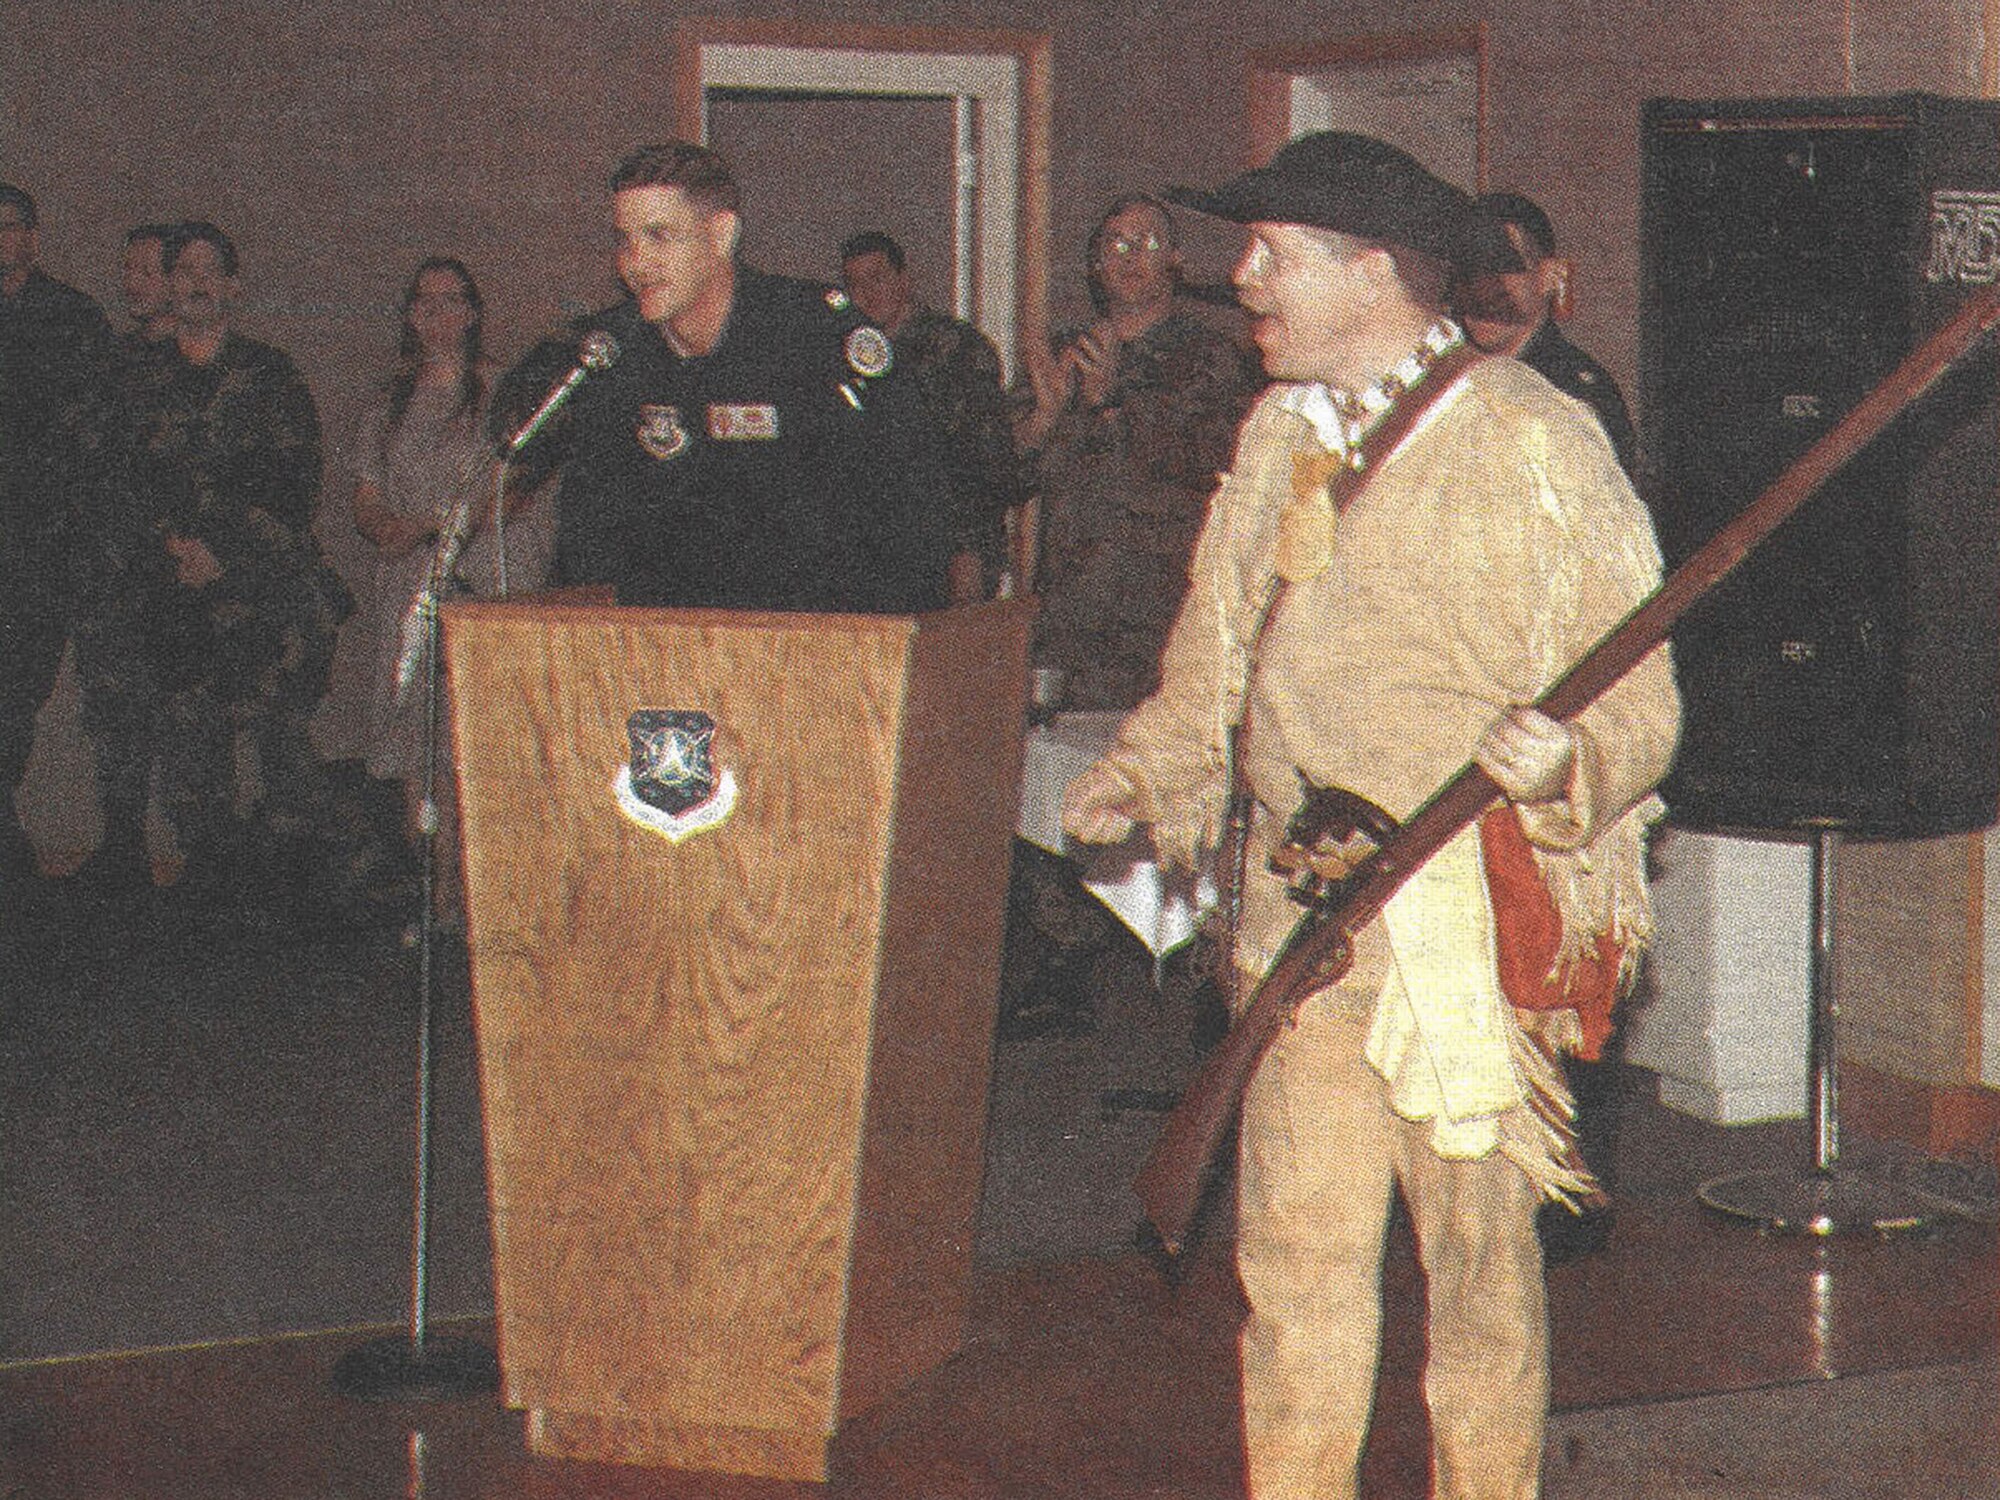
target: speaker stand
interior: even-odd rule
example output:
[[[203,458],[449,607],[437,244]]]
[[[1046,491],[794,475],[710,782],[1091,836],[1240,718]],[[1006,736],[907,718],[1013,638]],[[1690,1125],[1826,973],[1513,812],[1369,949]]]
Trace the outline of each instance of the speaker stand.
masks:
[[[1828,1236],[1868,1232],[1883,1234],[1926,1228],[1936,1217],[1936,1209],[1894,1184],[1840,1163],[1836,1030],[1837,1006],[1833,982],[1835,943],[1834,903],[1838,831],[1829,825],[1813,829],[1811,868],[1811,948],[1808,973],[1810,1002],[1808,1055],[1814,1160],[1808,1169],[1765,1168],[1713,1179],[1698,1188],[1701,1203],[1724,1214],[1752,1221],[1764,1232]]]

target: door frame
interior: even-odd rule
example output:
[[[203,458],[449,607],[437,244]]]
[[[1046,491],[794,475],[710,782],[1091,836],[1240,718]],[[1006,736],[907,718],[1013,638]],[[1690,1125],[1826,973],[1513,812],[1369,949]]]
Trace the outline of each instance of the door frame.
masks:
[[[1489,66],[1486,21],[1463,26],[1349,37],[1254,53],[1248,58],[1248,113],[1247,166],[1262,166],[1291,136],[1292,91],[1296,79],[1326,74],[1347,66],[1470,55],[1474,60],[1476,83],[1475,170],[1474,192],[1484,192],[1488,178],[1489,128]]]
[[[773,89],[792,86],[784,81],[799,52],[848,52],[904,58],[922,67],[922,59],[1005,57],[1015,62],[1016,164],[1012,303],[1008,327],[986,327],[1011,371],[1018,339],[1037,334],[1047,325],[1049,288],[1050,162],[1052,122],[1052,44],[1047,34],[985,29],[822,24],[690,17],[676,27],[672,81],[673,132],[683,140],[702,140],[705,133],[705,82],[719,49],[771,49]],[[983,307],[983,299],[975,294],[974,307]]]

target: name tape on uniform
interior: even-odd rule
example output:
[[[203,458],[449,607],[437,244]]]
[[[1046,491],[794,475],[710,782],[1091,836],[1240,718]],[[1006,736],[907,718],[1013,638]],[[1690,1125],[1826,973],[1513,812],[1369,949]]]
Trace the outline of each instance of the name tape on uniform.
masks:
[[[769,404],[713,404],[707,408],[707,425],[709,437],[716,441],[741,441],[774,440],[779,437],[778,408]]]

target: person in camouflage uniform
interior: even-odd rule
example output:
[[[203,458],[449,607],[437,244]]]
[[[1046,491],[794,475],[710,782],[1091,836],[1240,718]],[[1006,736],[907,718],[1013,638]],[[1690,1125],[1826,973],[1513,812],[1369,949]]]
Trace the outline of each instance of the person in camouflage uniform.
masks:
[[[175,340],[139,358],[132,371],[136,484],[147,496],[172,586],[162,592],[149,629],[160,693],[162,798],[198,895],[212,890],[238,860],[303,847],[315,831],[333,840],[343,857],[332,863],[337,881],[358,881],[366,856],[361,829],[345,814],[308,739],[308,719],[326,683],[337,628],[353,603],[320,554],[309,529],[322,478],[321,433],[312,396],[292,361],[281,351],[232,329],[238,255],[228,237],[212,224],[190,223],[166,247],[176,323]],[[276,845],[248,848],[234,813],[236,744],[240,735],[253,747],[264,793],[260,814]]]
[[[69,555],[78,531],[77,505],[91,486],[88,410],[100,392],[112,333],[96,302],[39,269],[38,211],[32,196],[12,184],[0,184],[0,890],[11,890],[34,874],[34,853],[16,816],[12,798],[28,764],[37,713],[55,683],[74,602]]]
[[[1099,318],[1042,350],[1031,342],[1024,352],[1035,402],[1015,428],[1041,507],[1040,611],[1032,648],[1034,664],[1063,674],[1056,704],[1066,710],[1130,709],[1158,687],[1161,651],[1188,585],[1188,566],[1219,472],[1227,465],[1239,424],[1263,381],[1247,353],[1181,306],[1181,269],[1171,217],[1159,199],[1137,193],[1113,201],[1089,237],[1089,281]],[[1133,968],[1134,942],[1077,883],[1073,865],[1020,842],[1010,889],[1009,966],[1001,1003],[1003,1035],[1089,1030],[1108,975]],[[1209,1025],[1199,992],[1190,990],[1196,1029]]]
[[[91,453],[91,479],[78,500],[81,523],[72,553],[77,604],[70,628],[83,728],[92,745],[104,825],[102,843],[70,883],[77,890],[107,896],[125,895],[150,885],[152,871],[145,829],[157,695],[146,633],[174,586],[174,574],[154,528],[150,494],[132,482],[130,442],[134,376],[147,356],[163,356],[173,341],[173,318],[163,259],[172,226],[146,223],[128,232],[121,257],[121,279],[132,326],[119,336],[106,368],[69,418],[80,448]]]
[[[890,335],[897,365],[913,376],[941,439],[955,507],[953,593],[960,600],[983,597],[996,585],[1006,562],[1005,517],[1021,497],[1020,477],[999,356],[990,340],[973,323],[941,313],[914,298],[904,250],[895,239],[878,229],[850,236],[840,247],[843,284],[860,312]]]
[[[1129,195],[1113,202],[1090,237],[1090,279],[1101,316],[1087,328],[1056,341],[1052,351],[1025,350],[1035,403],[1016,428],[1042,502],[1041,610],[1034,649],[1035,664],[1063,671],[1065,709],[1131,708],[1157,687],[1159,655],[1187,586],[1187,568],[1209,499],[1261,380],[1243,349],[1178,306],[1180,266],[1172,222],[1163,204],[1147,195]]]

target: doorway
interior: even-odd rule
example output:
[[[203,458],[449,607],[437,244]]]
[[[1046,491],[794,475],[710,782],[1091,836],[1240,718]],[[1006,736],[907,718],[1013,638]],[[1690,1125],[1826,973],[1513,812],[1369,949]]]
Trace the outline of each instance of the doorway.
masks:
[[[1438,175],[1475,193],[1484,191],[1487,179],[1486,26],[1482,23],[1462,28],[1350,38],[1251,57],[1250,143],[1252,164],[1262,164],[1285,142],[1310,130],[1339,129],[1369,134],[1403,148]]]
[[[905,245],[918,294],[932,305],[974,322],[991,338],[1011,372],[1021,329],[1045,326],[1050,47],[1045,36],[970,30],[832,27],[694,20],[682,28],[675,93],[677,134],[716,145],[734,165],[745,194],[745,254],[768,269],[824,280],[836,279],[839,240],[860,229],[883,228]]]

